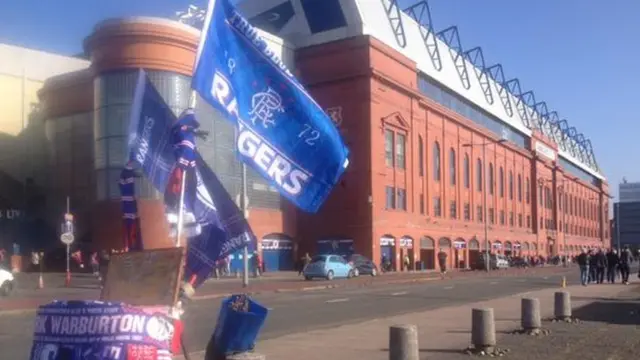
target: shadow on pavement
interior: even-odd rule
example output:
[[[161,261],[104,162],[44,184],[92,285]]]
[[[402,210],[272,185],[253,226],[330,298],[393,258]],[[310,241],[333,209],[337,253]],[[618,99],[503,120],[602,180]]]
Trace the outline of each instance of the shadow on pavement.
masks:
[[[594,322],[598,322],[616,325],[640,325],[640,298],[634,298],[625,300],[617,299],[598,299],[591,303],[573,311],[573,316],[582,321]]]
[[[462,354],[464,350],[452,349],[438,349],[423,348],[419,349],[419,352],[424,353],[439,353],[458,354]],[[389,352],[389,348],[384,348],[379,350],[382,352]]]

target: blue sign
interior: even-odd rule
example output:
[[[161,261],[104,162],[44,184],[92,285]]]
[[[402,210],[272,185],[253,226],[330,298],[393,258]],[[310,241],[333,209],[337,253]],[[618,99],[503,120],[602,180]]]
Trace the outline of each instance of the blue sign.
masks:
[[[249,22],[226,0],[210,0],[197,57],[192,86],[206,101],[225,114],[238,127],[237,150],[242,160],[250,165],[277,188],[281,194],[305,211],[316,213],[347,168],[349,152],[331,119],[310,96]]]
[[[30,360],[52,360],[56,359],[85,360],[101,359],[108,360],[146,359],[170,359],[171,344],[174,334],[174,326],[172,320],[162,315],[151,315],[139,309],[118,303],[108,303],[96,301],[58,301],[40,307],[36,315],[32,350],[31,348]]]

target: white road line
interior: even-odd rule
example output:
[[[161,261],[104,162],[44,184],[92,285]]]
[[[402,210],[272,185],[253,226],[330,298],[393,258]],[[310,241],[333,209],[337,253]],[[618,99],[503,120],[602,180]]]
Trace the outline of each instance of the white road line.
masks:
[[[326,303],[334,303],[345,302],[349,301],[349,298],[339,298],[341,299],[337,299],[327,300]]]
[[[544,281],[545,280],[549,279],[549,277],[543,277]]]
[[[408,293],[405,291],[401,292],[397,292],[390,294],[393,296],[407,295],[406,294]]]
[[[274,308],[267,308],[268,311],[270,311],[274,310]]]
[[[489,284],[491,285],[495,285],[499,283],[497,282],[493,281],[495,282],[490,282]]]
[[[518,282],[526,282],[526,279],[519,279]]]
[[[454,286],[448,286],[443,288],[446,290],[450,290],[454,288]]]

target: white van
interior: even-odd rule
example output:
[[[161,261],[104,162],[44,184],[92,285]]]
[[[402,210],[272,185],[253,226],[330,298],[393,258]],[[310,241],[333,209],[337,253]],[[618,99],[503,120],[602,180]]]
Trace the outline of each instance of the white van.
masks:
[[[14,288],[15,282],[15,280],[13,274],[9,271],[2,268],[0,268],[0,296],[6,296],[10,295]]]
[[[497,254],[496,257],[496,268],[499,269],[505,269],[509,268],[509,262],[506,256],[499,254]]]

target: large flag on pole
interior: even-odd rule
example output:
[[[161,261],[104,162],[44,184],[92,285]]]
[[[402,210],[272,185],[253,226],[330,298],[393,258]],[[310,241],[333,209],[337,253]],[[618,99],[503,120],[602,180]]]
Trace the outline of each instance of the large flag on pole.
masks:
[[[267,45],[254,28],[235,8],[228,0],[210,0],[204,23],[193,76],[192,87],[208,102],[223,113],[238,126],[237,149],[242,161],[250,165],[266,178],[287,198],[303,210],[316,212],[336,184],[348,165],[348,150],[331,120],[323,110],[310,96],[278,57]]]
[[[127,163],[121,172],[121,175],[119,181],[119,186],[121,194],[121,206],[123,214],[123,247],[125,251],[137,251],[142,250],[142,241],[138,215],[137,204],[135,196],[135,181],[136,175],[131,163]]]
[[[195,161],[195,169],[191,172],[195,177],[194,181],[186,181],[185,186],[185,209],[188,214],[186,226],[190,228],[190,222],[197,223],[198,231],[191,234],[187,244],[187,259],[185,269],[185,281],[189,282],[194,288],[200,285],[213,271],[216,261],[245,246],[254,247],[256,240],[247,222],[214,173],[201,158],[194,146],[188,165],[192,165],[191,161]],[[178,120],[168,107],[143,71],[141,69],[135,92],[131,115],[131,122],[129,142],[130,160],[138,164],[144,174],[159,192],[168,194],[167,186],[172,183],[170,177],[183,153],[175,147],[176,138],[174,132],[176,124],[180,124],[184,119]],[[168,210],[175,211],[175,200],[169,202]],[[185,112],[183,116],[193,116],[192,112]]]

